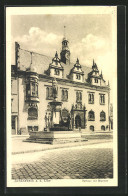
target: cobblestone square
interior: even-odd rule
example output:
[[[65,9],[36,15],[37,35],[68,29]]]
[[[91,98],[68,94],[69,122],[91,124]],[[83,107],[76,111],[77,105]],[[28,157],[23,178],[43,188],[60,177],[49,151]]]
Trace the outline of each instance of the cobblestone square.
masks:
[[[90,147],[85,146],[69,148],[59,149],[47,150],[49,151],[38,152],[38,159],[34,158],[35,153],[29,153],[19,155],[25,157],[26,155],[26,161],[20,161],[16,163],[13,163],[12,168],[12,179],[86,179],[113,178],[113,148],[112,150],[110,143],[106,144],[107,148],[104,148],[102,144],[95,144],[94,147],[88,148]],[[33,156],[33,160],[29,160],[29,156]],[[98,145],[101,147],[99,148],[98,149]],[[12,155],[15,156],[17,155]]]

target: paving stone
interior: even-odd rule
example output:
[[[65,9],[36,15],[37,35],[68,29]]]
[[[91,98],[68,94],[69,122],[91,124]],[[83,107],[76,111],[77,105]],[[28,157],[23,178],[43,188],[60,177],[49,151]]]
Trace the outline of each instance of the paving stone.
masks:
[[[13,165],[12,172],[12,178],[15,179],[21,178],[30,179],[51,179],[63,179],[74,178],[78,179],[93,178],[91,179],[100,178],[112,178],[113,176],[113,165],[112,160],[113,156],[112,153],[112,149],[80,149],[74,150],[71,148],[66,150],[62,149],[61,148],[61,153],[56,153],[56,150],[48,151],[42,155],[39,161],[35,163],[35,160],[29,164],[26,163],[22,164],[17,164]]]

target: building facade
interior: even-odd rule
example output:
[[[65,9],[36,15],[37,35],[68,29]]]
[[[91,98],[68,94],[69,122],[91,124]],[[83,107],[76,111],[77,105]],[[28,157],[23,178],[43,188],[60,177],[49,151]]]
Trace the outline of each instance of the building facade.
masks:
[[[62,49],[59,57],[58,53],[56,51],[54,58],[43,55],[22,49],[18,43],[15,43],[15,50],[16,64],[11,66],[11,93],[12,93],[11,97],[12,129],[12,134],[27,134],[31,131],[47,131],[47,127],[52,131],[71,131],[79,129],[84,132],[91,131],[97,132],[98,131],[104,131],[109,130],[109,112],[110,92],[110,88],[103,78],[103,74],[99,72],[97,64],[93,60],[92,64],[92,68],[81,65],[78,58],[76,59],[76,63],[71,63],[70,60],[71,52],[70,54],[69,43],[67,39],[63,37],[62,44]]]

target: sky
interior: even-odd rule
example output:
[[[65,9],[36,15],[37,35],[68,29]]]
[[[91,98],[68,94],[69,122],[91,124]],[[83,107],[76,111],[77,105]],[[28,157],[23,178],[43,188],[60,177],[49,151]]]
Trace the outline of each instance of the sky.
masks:
[[[113,19],[112,14],[60,14],[40,14],[38,15],[11,15],[11,26],[12,56],[12,64],[16,63],[15,62],[14,55],[14,42],[17,41],[21,46],[21,48],[25,49],[49,56],[54,57],[56,51],[60,53],[62,45],[61,43],[64,35],[64,26],[66,26],[66,30],[65,34],[69,42],[69,47],[71,54],[70,60],[75,63],[77,58],[79,58],[80,65],[92,67],[93,58],[97,64],[100,71],[102,70],[103,75],[106,83],[110,82],[111,89],[113,89],[112,80],[114,76],[115,78],[116,68],[115,64],[116,60],[115,52],[113,49],[114,33],[116,37],[116,31],[114,32],[113,23]]]

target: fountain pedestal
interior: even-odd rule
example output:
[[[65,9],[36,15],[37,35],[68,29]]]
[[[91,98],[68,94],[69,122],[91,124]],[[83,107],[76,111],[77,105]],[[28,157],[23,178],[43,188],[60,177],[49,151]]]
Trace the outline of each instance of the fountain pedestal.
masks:
[[[70,143],[79,142],[88,141],[85,138],[81,137],[81,133],[69,132],[65,131],[61,132],[46,132],[41,131],[37,132],[30,132],[30,137],[24,141],[27,142],[39,143],[46,144],[59,144]]]

